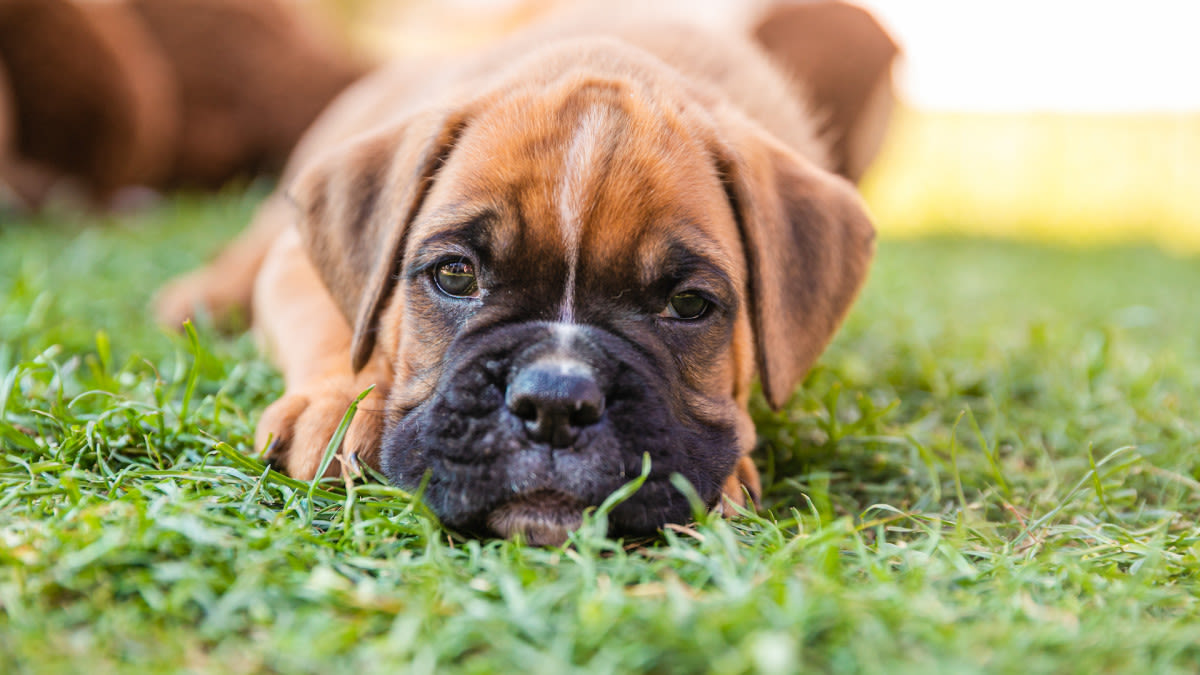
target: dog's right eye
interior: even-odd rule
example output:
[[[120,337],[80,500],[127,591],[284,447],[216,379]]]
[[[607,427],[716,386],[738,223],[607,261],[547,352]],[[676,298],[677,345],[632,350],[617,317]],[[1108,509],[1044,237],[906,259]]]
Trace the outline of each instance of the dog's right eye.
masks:
[[[441,292],[449,296],[457,298],[466,298],[478,295],[478,286],[474,264],[469,260],[462,258],[442,260],[436,266],[433,273],[434,283]]]

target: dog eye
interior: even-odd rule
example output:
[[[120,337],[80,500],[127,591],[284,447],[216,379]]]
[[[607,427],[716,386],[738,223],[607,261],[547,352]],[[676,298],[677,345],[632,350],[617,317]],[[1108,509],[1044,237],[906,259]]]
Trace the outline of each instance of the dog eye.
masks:
[[[685,291],[672,297],[662,315],[671,318],[685,320],[692,320],[699,319],[707,313],[710,306],[709,302],[704,296],[692,291]]]
[[[449,296],[458,298],[475,297],[478,293],[478,287],[475,268],[473,263],[465,259],[459,258],[439,262],[434,270],[433,277],[434,282],[440,291]]]

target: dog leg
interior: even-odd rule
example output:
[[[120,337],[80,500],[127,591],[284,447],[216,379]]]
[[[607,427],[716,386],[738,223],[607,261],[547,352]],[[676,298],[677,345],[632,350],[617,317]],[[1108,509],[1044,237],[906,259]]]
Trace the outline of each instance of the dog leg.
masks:
[[[162,325],[177,328],[185,320],[196,316],[197,311],[206,313],[219,324],[227,322],[236,311],[250,312],[256,277],[271,246],[287,227],[294,209],[279,192],[263,203],[250,226],[222,250],[214,260],[204,266],[171,280],[159,290],[153,302],[155,315]]]
[[[326,475],[336,475],[351,469],[354,460],[378,467],[377,457],[382,427],[384,403],[391,380],[390,370],[381,358],[373,357],[359,373],[352,372],[350,354],[352,334],[347,321],[336,307],[304,251],[297,231],[289,228],[280,235],[263,262],[254,290],[255,332],[285,376],[285,395],[266,409],[256,430],[256,447],[267,448],[267,458],[295,478],[310,479],[315,476],[327,446],[352,401],[370,385],[376,388],[361,402],[335,462],[331,463]]]

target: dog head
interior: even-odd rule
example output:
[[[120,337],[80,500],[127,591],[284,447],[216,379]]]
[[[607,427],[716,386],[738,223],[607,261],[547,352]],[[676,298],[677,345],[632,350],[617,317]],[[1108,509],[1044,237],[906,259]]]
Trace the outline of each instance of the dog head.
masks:
[[[312,164],[293,186],[307,248],[333,296],[354,327],[356,368],[379,349],[391,360],[395,375],[382,451],[384,473],[399,485],[414,486],[430,473],[426,499],[448,525],[503,536],[521,533],[533,543],[557,543],[579,523],[581,514],[636,475],[647,452],[654,468],[642,489],[612,512],[610,522],[618,533],[643,534],[690,516],[688,501],[670,484],[671,473],[682,474],[710,506],[755,440],[746,405],[756,372],[772,405],[783,404],[837,327],[865,275],[874,232],[851,186],[787,150],[738,113],[690,90],[648,55],[626,53],[603,41],[541,56],[541,67],[447,108],[419,112]]]

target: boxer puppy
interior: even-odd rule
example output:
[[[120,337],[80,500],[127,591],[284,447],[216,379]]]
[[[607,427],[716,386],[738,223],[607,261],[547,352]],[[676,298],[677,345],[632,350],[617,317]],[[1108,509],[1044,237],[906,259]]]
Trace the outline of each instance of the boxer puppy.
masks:
[[[441,63],[405,63],[373,75],[346,93],[311,130],[292,161],[285,191],[267,200],[251,229],[210,267],[172,286],[160,297],[160,314],[174,322],[192,302],[220,312],[246,290],[227,280],[254,269],[254,325],[284,373],[287,392],[262,415],[257,435],[270,460],[293,476],[312,478],[349,402],[371,385],[330,472],[360,461],[380,468],[393,483],[414,489],[428,475],[425,499],[449,527],[555,545],[580,523],[582,514],[639,473],[645,452],[653,464],[645,485],[609,515],[615,534],[646,534],[690,516],[690,505],[669,480],[679,472],[709,506],[758,494],[758,476],[749,457],[756,435],[746,407],[756,374],[771,406],[782,407],[837,328],[867,274],[874,230],[851,184],[831,171],[843,162],[818,133],[819,109],[748,37],[711,34],[682,22],[587,15],[543,25],[481,54]],[[794,38],[823,28],[813,19]]]

